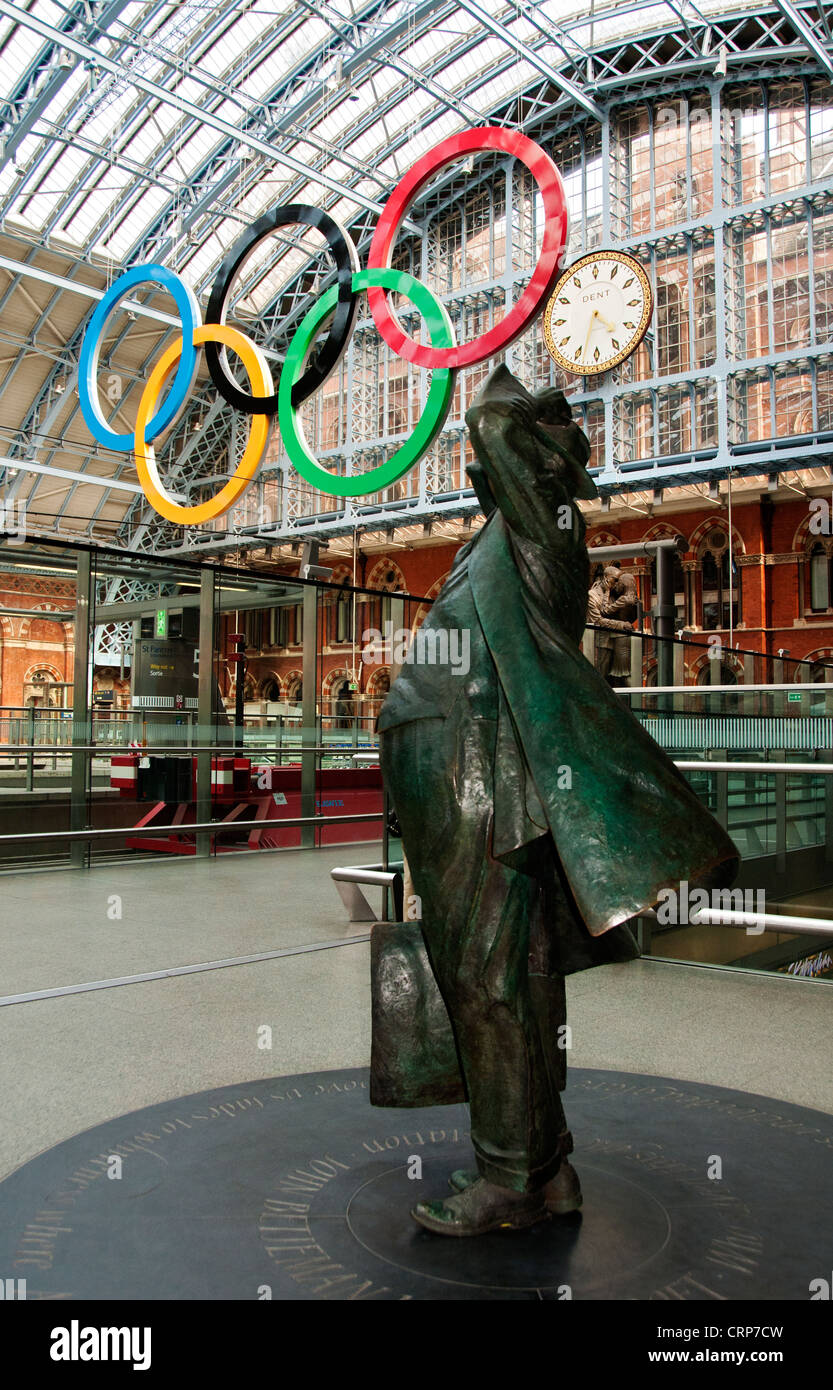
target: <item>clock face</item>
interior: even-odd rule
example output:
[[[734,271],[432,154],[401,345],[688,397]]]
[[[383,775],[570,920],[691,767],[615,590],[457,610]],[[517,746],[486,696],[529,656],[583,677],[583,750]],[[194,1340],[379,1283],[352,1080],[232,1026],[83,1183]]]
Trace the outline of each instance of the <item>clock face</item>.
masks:
[[[575,262],[561,276],[545,309],[543,320],[545,342],[550,355],[565,370],[578,375],[596,375],[610,370],[628,357],[640,343],[647,329],[653,309],[653,298],[649,280],[641,264],[633,256],[613,251],[589,253]]]

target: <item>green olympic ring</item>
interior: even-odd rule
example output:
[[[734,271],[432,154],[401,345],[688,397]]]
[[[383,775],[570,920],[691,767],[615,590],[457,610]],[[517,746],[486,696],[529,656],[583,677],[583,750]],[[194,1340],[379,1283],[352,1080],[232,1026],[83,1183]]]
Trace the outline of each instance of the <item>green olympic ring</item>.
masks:
[[[280,378],[278,412],[279,429],[285,450],[296,470],[313,486],[327,493],[343,497],[366,495],[389,486],[403,476],[431,446],[443,427],[451,405],[456,373],[453,369],[434,369],[425,407],[411,436],[385,463],[361,475],[361,487],[356,476],[338,477],[321,466],[309,448],[291,399],[293,386],[302,374],[307,356],[321,323],[336,305],[340,287],[333,285],[303,318],[290,344]],[[433,348],[451,348],[455,346],[454,331],[446,309],[425,284],[406,272],[393,269],[369,268],[352,273],[352,290],[357,291],[376,286],[403,294],[421,314],[427,326]]]

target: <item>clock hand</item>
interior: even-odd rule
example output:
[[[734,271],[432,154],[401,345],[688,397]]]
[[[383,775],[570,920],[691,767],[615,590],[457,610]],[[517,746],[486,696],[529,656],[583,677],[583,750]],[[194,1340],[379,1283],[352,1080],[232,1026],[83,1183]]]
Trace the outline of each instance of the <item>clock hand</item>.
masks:
[[[615,324],[611,324],[606,318],[597,311],[597,316],[598,316],[606,329],[610,332],[615,331]]]
[[[582,350],[582,355],[586,355],[590,335],[593,329],[593,320],[599,316],[597,310],[594,310],[590,318],[586,337],[583,349]]]

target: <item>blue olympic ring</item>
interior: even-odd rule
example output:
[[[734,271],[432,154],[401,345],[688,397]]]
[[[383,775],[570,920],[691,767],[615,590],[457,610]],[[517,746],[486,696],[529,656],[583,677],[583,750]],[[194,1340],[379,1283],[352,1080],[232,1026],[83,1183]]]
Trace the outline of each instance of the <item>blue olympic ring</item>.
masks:
[[[150,440],[167,428],[176,418],[191,392],[197,374],[198,356],[193,339],[194,332],[201,324],[200,308],[193,290],[173,271],[159,264],[149,263],[131,268],[115,281],[95,309],[84,336],[80,355],[78,389],[82,414],[90,432],[100,443],[113,450],[127,453],[134,449],[134,431],[117,433],[109,427],[100,407],[97,388],[99,356],[105,323],[120,298],[136,284],[149,281],[157,282],[164,286],[174,298],[183,327],[182,354],[178,368],[163,403],[149,423],[146,438]]]

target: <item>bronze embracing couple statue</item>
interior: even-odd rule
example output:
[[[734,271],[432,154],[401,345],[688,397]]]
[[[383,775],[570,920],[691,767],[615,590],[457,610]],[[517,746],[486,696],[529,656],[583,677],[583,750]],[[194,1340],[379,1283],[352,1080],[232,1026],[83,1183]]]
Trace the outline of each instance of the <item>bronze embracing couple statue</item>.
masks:
[[[632,625],[637,615],[637,599],[635,579],[632,575],[621,571],[618,566],[608,565],[589,589],[587,608],[587,624],[594,627],[594,663],[597,670],[612,685],[626,685],[631,673],[631,647]]]
[[[470,669],[408,662],[394,683],[379,718],[383,775],[401,826],[404,848],[420,908],[420,922],[374,926],[371,1101],[387,1106],[428,1105],[468,1100],[477,1170],[451,1174],[452,1197],[418,1202],[412,1216],[433,1232],[465,1237],[504,1227],[519,1229],[581,1205],[579,1180],[567,1158],[573,1147],[560,1097],[566,1083],[565,975],[597,965],[631,959],[639,953],[626,923],[683,880],[705,884],[730,883],[737,869],[738,852],[674,766],[582,654],[589,572],[584,521],[574,499],[594,497],[587,441],[561,392],[548,389],[532,395],[502,366],[493,371],[466,417],[477,460],[469,472],[488,520],[461,551],[425,627],[470,632]]]

